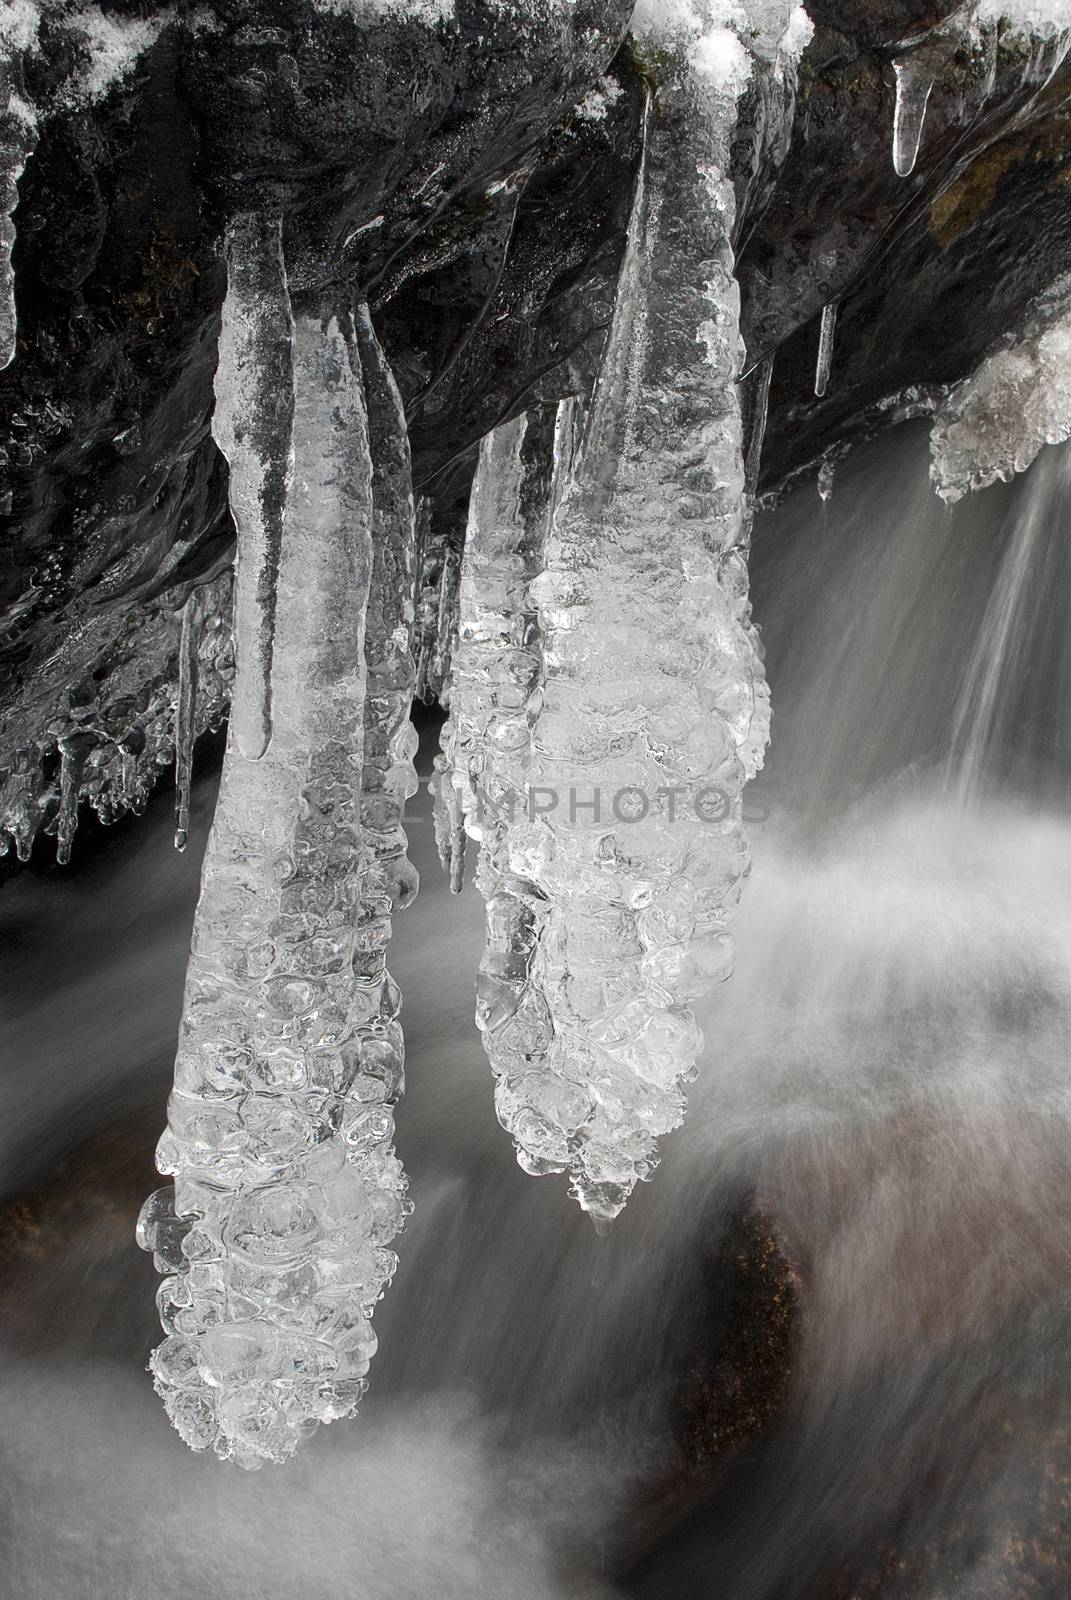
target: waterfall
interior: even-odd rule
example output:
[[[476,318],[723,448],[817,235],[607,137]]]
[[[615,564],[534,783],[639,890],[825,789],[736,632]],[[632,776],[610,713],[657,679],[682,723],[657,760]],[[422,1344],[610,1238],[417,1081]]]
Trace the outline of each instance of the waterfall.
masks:
[[[272,398],[272,418],[292,404],[294,475],[281,517],[276,620],[271,632],[271,740],[255,761],[245,753],[238,723],[232,723],[194,929],[175,1079],[157,1165],[176,1182],[147,1201],[138,1235],[166,1276],[158,1300],[167,1337],[153,1354],[153,1374],[172,1420],[188,1443],[250,1467],[287,1457],[317,1424],[354,1413],[376,1343],[369,1318],[396,1266],[388,1246],[409,1212],[404,1174],[393,1150],[393,1106],[404,1081],[399,993],[384,964],[391,913],[415,893],[415,876],[404,859],[399,810],[410,785],[412,751],[401,708],[411,688],[404,573],[411,566],[412,500],[396,396],[365,316],[357,337],[335,322],[298,318],[292,343],[292,402]],[[248,604],[236,610],[238,675],[255,680],[244,704],[261,707],[266,621]],[[240,520],[239,541],[251,537],[255,562],[264,555],[263,526]],[[265,374],[256,373],[247,392],[266,395]]]

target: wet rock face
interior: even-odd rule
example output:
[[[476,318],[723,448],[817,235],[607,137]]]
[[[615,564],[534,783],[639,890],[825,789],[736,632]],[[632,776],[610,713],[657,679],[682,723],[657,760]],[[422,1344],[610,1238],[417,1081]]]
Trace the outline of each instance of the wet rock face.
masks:
[[[234,211],[265,204],[281,210],[295,310],[331,313],[366,295],[407,404],[416,478],[440,527],[463,518],[476,441],[523,405],[586,389],[608,321],[633,182],[643,84],[658,72],[626,40],[629,0],[525,0],[524,5],[458,0],[447,24],[436,6],[229,2],[178,9],[124,76],[93,101],[73,104],[64,86],[85,67],[60,29],[23,66],[25,96],[41,109],[36,145],[20,181],[15,250],[18,351],[0,378],[0,447],[5,452],[7,525],[0,568],[0,814],[12,792],[34,794],[34,826],[52,827],[58,801],[56,739],[75,728],[98,740],[86,780],[119,812],[170,756],[165,714],[173,698],[181,605],[192,584],[218,579],[217,633],[226,628],[226,570],[232,547],[224,464],[208,433],[223,280],[221,232]],[[893,55],[953,9],[943,0],[813,0],[816,34],[801,64],[798,90],[761,74],[744,95],[735,153],[742,316],[750,363],[776,350],[761,488],[773,487],[842,441],[887,421],[905,390],[916,404],[966,373],[1066,264],[1071,236],[1071,72],[1003,43],[991,62],[962,51],[934,88],[916,173],[903,180],[892,171]],[[841,299],[831,383],[823,401],[812,395],[819,312],[832,297]],[[201,721],[217,721],[226,702],[228,658],[220,641],[203,663],[210,689]],[[106,8],[121,23],[147,14],[127,1]]]

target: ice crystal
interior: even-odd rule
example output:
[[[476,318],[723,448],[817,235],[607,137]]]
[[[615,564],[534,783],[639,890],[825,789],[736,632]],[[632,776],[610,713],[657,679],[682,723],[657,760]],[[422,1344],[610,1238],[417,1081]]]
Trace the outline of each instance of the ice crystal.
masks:
[[[389,1245],[409,1211],[404,1174],[393,1150],[393,1106],[404,1081],[399,994],[384,964],[391,912],[410,898],[416,882],[404,859],[399,806],[409,786],[409,745],[398,718],[413,670],[404,664],[409,611],[392,586],[411,560],[412,510],[406,445],[398,435],[397,397],[365,316],[358,336],[333,321],[297,319],[292,350],[294,482],[282,516],[274,642],[272,739],[261,760],[246,759],[232,727],[194,927],[168,1128],[158,1148],[158,1167],[176,1181],[145,1203],[138,1236],[167,1274],[158,1298],[166,1338],[151,1358],[155,1382],[183,1439],[248,1467],[285,1459],[315,1427],[355,1411],[376,1344],[369,1317],[396,1265]],[[260,671],[243,629],[261,637],[262,620],[243,608],[236,617],[239,677]],[[255,373],[252,391],[272,407],[259,436],[276,437],[276,400]],[[385,544],[373,563],[373,525]]]
[[[975,14],[979,22],[1003,23],[1006,28],[1019,34],[1045,38],[1060,34],[1071,28],[1071,15],[1066,0],[976,0]]]
[[[11,43],[0,39],[0,369],[9,365],[15,353],[16,333],[15,282],[11,257],[15,241],[14,213],[18,200],[18,183],[34,141],[37,117],[18,92],[16,32],[10,29]]]

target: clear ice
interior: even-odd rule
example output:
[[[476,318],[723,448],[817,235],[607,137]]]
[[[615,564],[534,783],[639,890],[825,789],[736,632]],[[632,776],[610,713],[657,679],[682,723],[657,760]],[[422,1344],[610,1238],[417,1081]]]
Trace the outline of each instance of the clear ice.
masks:
[[[814,388],[815,395],[820,398],[826,396],[833,358],[835,330],[839,303],[833,301],[824,306],[821,316]]]
[[[293,344],[293,446],[298,468],[282,519],[274,648],[272,741],[260,760],[247,760],[232,725],[195,920],[173,1092],[156,1164],[175,1181],[145,1202],[138,1236],[165,1275],[157,1300],[166,1337],[152,1354],[152,1374],[170,1416],[186,1443],[249,1467],[286,1458],[319,1425],[355,1412],[376,1342],[369,1318],[397,1264],[389,1245],[410,1211],[404,1174],[393,1149],[393,1106],[404,1083],[400,996],[384,964],[392,910],[409,898],[416,882],[404,864],[400,818],[390,800],[408,789],[407,745],[395,712],[411,670],[401,660],[408,623],[404,600],[370,591],[412,557],[406,445],[395,434],[394,398],[364,322],[358,330],[303,317],[296,321]],[[243,635],[264,625],[247,607],[236,614],[238,677],[259,674],[262,660]],[[373,561],[373,526],[393,545]],[[264,393],[263,375],[253,374],[252,393]],[[381,466],[373,471],[370,436]]]
[[[245,212],[230,223],[226,240],[227,286],[219,345],[213,435],[230,466],[230,506],[237,533],[234,599],[236,648],[247,656],[239,665],[232,698],[231,723],[239,748],[248,759],[260,759],[272,737],[272,668],[281,540],[293,464],[293,378],[291,367],[293,325],[278,215]]]
[[[750,57],[717,26],[676,44],[676,66],[647,115],[645,144],[611,329],[591,406],[576,453],[576,416],[563,407],[548,460],[548,428],[537,414],[501,428],[483,448],[467,538],[446,758],[459,811],[482,846],[477,882],[487,901],[487,940],[478,983],[477,1019],[496,1079],[496,1108],[526,1171],[569,1174],[574,1195],[598,1226],[607,1224],[658,1163],[657,1139],[680,1124],[702,1042],[690,1003],[731,972],[734,948],[726,926],[749,871],[749,850],[741,819],[741,790],[763,761],[770,705],[746,591],[748,533],[737,382],[742,353],[729,233],[734,215],[728,148]]]
[[[185,850],[188,841],[193,752],[197,731],[196,712],[198,680],[198,642],[201,625],[201,599],[199,589],[191,590],[183,609],[179,647],[178,684],[175,717],[175,767],[176,813],[175,848]]]

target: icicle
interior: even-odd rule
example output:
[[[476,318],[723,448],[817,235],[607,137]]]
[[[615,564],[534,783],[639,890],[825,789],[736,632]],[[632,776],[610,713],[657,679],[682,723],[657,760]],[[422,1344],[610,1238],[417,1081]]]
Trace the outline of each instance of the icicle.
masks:
[[[433,819],[437,852],[441,867],[447,875],[451,892],[458,895],[463,891],[466,849],[464,819],[458,791],[454,784],[450,758],[440,753],[435,758],[433,764],[433,782],[434,796]]]
[[[721,35],[708,52],[697,44],[679,57],[679,79],[660,88],[660,117],[646,116],[644,150],[608,343],[579,457],[565,472],[539,574],[527,591],[536,609],[544,670],[521,814],[508,828],[502,884],[489,896],[487,950],[477,1013],[497,1081],[496,1107],[527,1171],[568,1171],[579,1203],[601,1226],[621,1211],[635,1183],[655,1171],[658,1138],[680,1123],[701,1040],[689,1002],[732,971],[733,943],[725,927],[748,872],[748,847],[741,821],[741,788],[760,763],[768,729],[768,697],[747,598],[748,526],[736,377],[742,355],[729,235],[734,211],[728,153],[742,76],[720,79]]]
[[[372,474],[360,360],[355,344],[332,322],[299,318],[294,341],[294,449],[299,466],[283,523],[273,667],[273,737],[262,761],[245,760],[232,724],[194,928],[168,1129],[158,1145],[157,1166],[177,1181],[145,1204],[138,1235],[168,1273],[158,1297],[166,1338],[151,1357],[155,1380],[172,1420],[187,1443],[250,1467],[287,1458],[315,1426],[355,1412],[376,1343],[369,1318],[397,1263],[387,1246],[411,1210],[393,1143],[393,1106],[404,1080],[398,992],[384,965],[390,911],[360,819],[366,704],[365,621],[371,575]],[[260,619],[246,607],[236,621],[238,676],[258,675],[261,663],[242,633]]]
[[[895,59],[893,63],[896,85],[893,133],[893,163],[895,172],[901,177],[909,176],[914,170],[920,145],[927,105],[937,74],[937,63],[930,51],[916,51]]]
[[[190,593],[183,609],[178,664],[178,692],[175,717],[175,740],[176,828],[174,839],[175,849],[184,851],[188,840],[193,751],[197,733],[196,710],[198,683],[198,652],[202,618],[199,590],[195,588]]]
[[[443,553],[439,590],[439,603],[431,674],[440,698],[449,693],[452,652],[457,633],[459,613],[459,591],[461,560],[460,551],[448,544]]]
[[[1017,686],[1027,674],[1038,630],[1037,597],[1044,584],[1046,544],[1052,541],[1062,521],[1059,512],[1071,502],[1071,448],[1049,453],[1038,465],[1017,510],[1012,535],[1005,549],[956,706],[949,770],[949,784],[960,806],[977,804],[998,742],[998,732],[1009,723]]]
[[[834,338],[838,309],[838,301],[832,301],[823,307],[820,326],[819,343],[814,386],[815,395],[820,398],[826,396],[834,351]]]
[[[373,563],[365,637],[367,673],[361,815],[363,830],[375,857],[375,891],[393,911],[405,908],[415,898],[420,878],[407,857],[403,820],[405,803],[419,787],[414,762],[419,737],[410,720],[415,678],[413,655],[416,528],[409,445],[404,408],[394,376],[376,337],[366,305],[361,305],[354,319],[364,375],[372,463]],[[365,909],[378,934],[382,924],[378,910]]]
[[[1071,437],[1071,277],[1058,281],[1029,308],[1020,341],[983,359],[975,372],[952,389],[935,416],[931,434],[931,476],[938,494],[949,502],[1000,479],[1006,481],[1027,468],[1046,444],[1057,444]]]
[[[20,50],[27,47],[37,24],[33,8],[26,7],[8,23],[8,29],[0,29],[0,369],[6,368],[14,357],[17,333],[14,271],[11,258],[16,236],[13,218],[18,202],[18,183],[35,140],[37,121],[36,113],[19,94],[17,88],[17,57]]]
[[[775,356],[772,351],[759,365],[752,411],[752,422],[745,467],[745,488],[749,500],[753,500],[757,492],[767,420],[770,389]]]
[[[249,760],[261,759],[272,736],[272,664],[281,534],[293,464],[292,442],[294,390],[291,367],[292,321],[279,217],[248,212],[235,218],[228,228],[226,248],[228,282],[220,336],[213,435],[230,466],[229,500],[237,534],[234,601],[235,633],[247,658],[236,678],[231,710],[238,750]]]
[[[69,864],[78,818],[79,794],[85,765],[97,742],[91,735],[76,733],[61,738],[58,742],[60,757],[60,798],[57,822],[57,860],[60,865]]]

